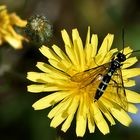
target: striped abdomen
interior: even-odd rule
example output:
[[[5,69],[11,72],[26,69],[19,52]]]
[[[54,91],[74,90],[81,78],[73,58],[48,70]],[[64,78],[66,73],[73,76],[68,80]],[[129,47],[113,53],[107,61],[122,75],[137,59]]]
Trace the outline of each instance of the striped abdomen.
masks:
[[[95,95],[95,100],[98,100],[102,95],[107,87],[107,86],[111,79],[111,77],[113,74],[115,70],[110,69],[108,72],[103,78],[101,82],[102,83],[100,83]]]
[[[102,95],[106,89],[108,85],[108,83],[109,83],[114,72],[118,69],[119,69],[122,64],[120,63],[123,62],[126,60],[126,56],[122,53],[118,53],[117,56],[117,58],[116,59],[111,61],[111,64],[109,69],[107,73],[103,78],[101,82],[102,83],[100,83],[95,95],[95,101],[99,99]]]

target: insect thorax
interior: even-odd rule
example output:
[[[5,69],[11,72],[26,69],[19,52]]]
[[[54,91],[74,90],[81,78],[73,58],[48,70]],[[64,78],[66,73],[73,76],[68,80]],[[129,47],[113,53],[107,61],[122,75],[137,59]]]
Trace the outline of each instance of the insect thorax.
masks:
[[[116,59],[112,61],[111,64],[111,68],[112,70],[116,70],[116,69],[120,68],[121,64],[118,60],[119,59]]]

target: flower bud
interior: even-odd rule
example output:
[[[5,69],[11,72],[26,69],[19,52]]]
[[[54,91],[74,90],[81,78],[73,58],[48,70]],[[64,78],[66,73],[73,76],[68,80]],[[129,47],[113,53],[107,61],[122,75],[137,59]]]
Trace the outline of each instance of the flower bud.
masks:
[[[34,43],[38,45],[44,45],[49,42],[53,34],[52,27],[52,26],[48,19],[44,16],[39,15],[35,15],[33,16],[30,18],[29,18],[25,29],[25,33],[28,39]]]

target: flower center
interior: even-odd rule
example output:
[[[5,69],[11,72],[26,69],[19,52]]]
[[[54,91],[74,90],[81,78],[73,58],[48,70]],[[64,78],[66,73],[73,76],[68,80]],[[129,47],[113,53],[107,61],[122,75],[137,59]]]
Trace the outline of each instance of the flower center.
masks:
[[[91,99],[92,97],[92,100],[95,96],[96,91],[101,81],[102,77],[101,75],[95,75],[97,76],[93,75],[93,76],[91,75],[87,72],[81,72],[79,73],[78,73],[71,77],[71,80],[75,86],[74,86],[76,89],[78,94],[88,94]]]

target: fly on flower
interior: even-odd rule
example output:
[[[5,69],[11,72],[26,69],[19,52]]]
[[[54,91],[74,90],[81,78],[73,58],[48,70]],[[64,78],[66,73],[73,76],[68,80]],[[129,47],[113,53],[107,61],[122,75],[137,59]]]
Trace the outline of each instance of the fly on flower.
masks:
[[[27,78],[32,81],[37,83],[28,86],[28,91],[35,93],[45,92],[46,94],[51,92],[51,94],[47,95],[33,104],[33,108],[36,110],[40,110],[45,109],[51,106],[53,107],[47,116],[52,120],[50,126],[55,128],[62,124],[61,130],[65,132],[69,129],[74,118],[76,115],[76,135],[82,137],[84,136],[87,126],[90,133],[94,133],[96,126],[104,135],[110,132],[108,124],[106,118],[110,123],[110,125],[115,125],[115,121],[114,118],[118,120],[122,125],[129,126],[132,121],[131,117],[126,113],[128,112],[136,114],[138,110],[134,103],[140,103],[140,95],[133,91],[125,88],[135,86],[135,81],[131,78],[140,75],[140,68],[128,68],[133,65],[138,61],[136,57],[132,57],[130,56],[133,50],[129,47],[125,47],[122,52],[118,52],[117,48],[111,50],[112,42],[113,44],[114,35],[108,34],[103,41],[100,48],[97,50],[98,42],[98,38],[96,34],[92,34],[90,38],[90,27],[88,30],[85,46],[83,43],[77,29],[72,29],[72,41],[66,31],[67,30],[62,30],[62,37],[64,42],[65,52],[62,51],[57,45],[53,45],[52,48],[44,46],[40,47],[40,51],[48,60],[49,64],[42,62],[38,62],[37,66],[42,72],[28,72]]]

